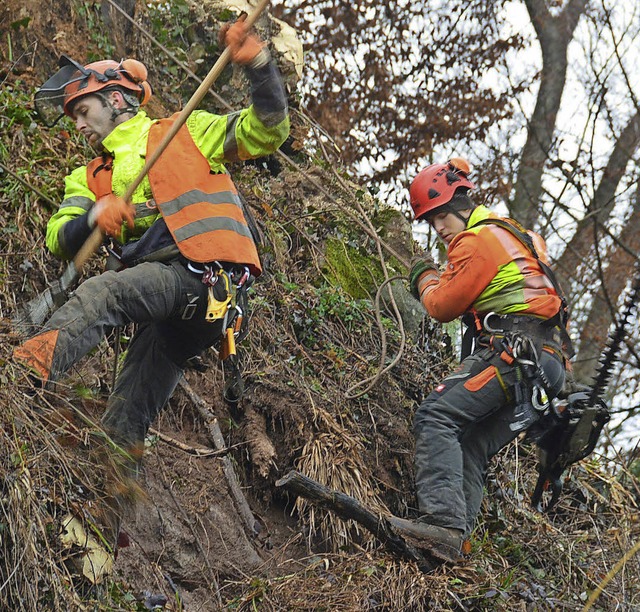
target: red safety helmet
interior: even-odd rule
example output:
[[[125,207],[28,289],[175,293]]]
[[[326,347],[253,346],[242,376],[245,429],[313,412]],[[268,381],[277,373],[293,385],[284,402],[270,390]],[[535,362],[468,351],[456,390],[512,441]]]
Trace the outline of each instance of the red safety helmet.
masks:
[[[35,106],[39,115],[46,125],[53,126],[63,114],[71,115],[72,103],[83,96],[96,93],[106,88],[119,87],[131,92],[142,106],[146,104],[152,95],[151,87],[147,81],[147,68],[140,62],[130,58],[119,62],[111,60],[103,60],[83,66],[63,54],[59,63],[60,69],[50,79],[45,82],[35,95]]]
[[[443,164],[433,164],[422,170],[413,180],[410,187],[410,201],[416,220],[440,207],[444,206],[452,200],[457,190],[462,188],[466,190],[475,188],[474,184],[468,180],[467,175],[470,170],[468,162],[461,158],[453,158]]]

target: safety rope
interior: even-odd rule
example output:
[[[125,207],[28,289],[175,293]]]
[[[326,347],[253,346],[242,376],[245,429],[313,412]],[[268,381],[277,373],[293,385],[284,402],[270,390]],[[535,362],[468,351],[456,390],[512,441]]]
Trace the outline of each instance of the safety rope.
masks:
[[[396,280],[402,280],[407,277],[401,276],[394,276],[385,280],[377,290],[375,298],[375,308],[376,320],[380,332],[382,345],[378,370],[376,374],[351,386],[345,393],[346,399],[355,399],[364,395],[370,391],[375,385],[383,374],[392,369],[399,361],[403,354],[406,341],[406,336],[401,316],[400,316],[391,290],[389,294],[397,317],[401,336],[401,343],[398,352],[392,361],[384,368],[384,363],[386,359],[386,333],[382,322],[380,310],[380,300],[383,289],[390,283]],[[354,394],[351,392],[367,383],[368,385],[364,390]]]

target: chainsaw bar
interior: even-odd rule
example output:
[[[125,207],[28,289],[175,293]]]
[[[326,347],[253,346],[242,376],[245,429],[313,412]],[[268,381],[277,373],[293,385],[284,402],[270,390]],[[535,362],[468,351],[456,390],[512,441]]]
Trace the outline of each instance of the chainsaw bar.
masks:
[[[594,381],[592,385],[589,400],[589,405],[596,405],[599,399],[602,399],[613,374],[613,370],[619,350],[626,334],[626,330],[629,323],[629,319],[635,306],[640,298],[640,265],[636,263],[636,271],[629,294],[626,298],[622,314],[617,321],[614,329],[609,333],[604,350],[600,358]]]
[[[563,487],[562,475],[570,465],[585,458],[595,449],[602,429],[610,419],[610,412],[603,397],[611,378],[621,345],[624,339],[631,315],[640,295],[640,264],[637,264],[635,273],[629,293],[626,298],[620,317],[615,322],[615,326],[608,335],[604,351],[601,355],[592,386],[584,390],[570,394],[566,399],[563,410],[550,413],[551,424],[537,440],[539,453],[538,480],[531,499],[532,505],[540,512],[550,512],[558,500]],[[551,498],[545,506],[542,502],[543,493],[549,485],[551,490]]]

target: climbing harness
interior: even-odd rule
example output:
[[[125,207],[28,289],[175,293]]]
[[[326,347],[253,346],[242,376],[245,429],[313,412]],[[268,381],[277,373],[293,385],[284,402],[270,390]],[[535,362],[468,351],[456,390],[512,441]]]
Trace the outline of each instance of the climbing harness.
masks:
[[[224,396],[226,400],[234,403],[240,400],[244,390],[244,386],[236,346],[247,334],[248,312],[248,299],[247,292],[253,281],[253,277],[250,273],[248,266],[232,265],[226,267],[216,261],[211,264],[203,265],[202,282],[208,286],[208,296],[205,320],[211,323],[222,320],[222,330],[219,354],[223,367],[230,374],[226,377],[224,389]],[[187,267],[194,272],[200,272],[189,262]]]
[[[486,315],[482,322],[482,332],[478,338],[480,345],[486,345],[505,362],[514,367],[516,382],[511,389],[505,389],[506,392],[512,391],[515,405],[514,420],[510,425],[512,431],[523,431],[539,419],[542,414],[549,409],[551,402],[549,397],[551,385],[540,363],[540,351],[544,342],[553,343],[554,333],[551,328],[543,327],[545,321],[532,317],[501,315],[491,312]]]

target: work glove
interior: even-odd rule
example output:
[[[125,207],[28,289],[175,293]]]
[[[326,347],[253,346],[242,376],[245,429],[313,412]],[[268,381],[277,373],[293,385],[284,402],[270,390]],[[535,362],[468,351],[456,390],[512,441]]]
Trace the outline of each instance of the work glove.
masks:
[[[135,208],[123,199],[113,194],[110,194],[99,199],[91,210],[91,218],[100,229],[106,234],[118,238],[122,230],[122,225],[125,221],[130,229],[134,229]]]
[[[236,64],[258,66],[255,64],[264,64],[268,59],[268,55],[265,49],[266,44],[258,38],[255,34],[251,34],[244,22],[246,18],[246,14],[242,14],[234,24],[225,24],[221,29],[219,33],[219,47],[229,46],[231,60]]]
[[[429,270],[437,271],[438,267],[433,258],[429,253],[422,254],[424,255],[414,257],[411,262],[411,268],[409,276],[410,287],[412,295],[418,300],[420,300],[420,294],[418,285],[420,277]]]

